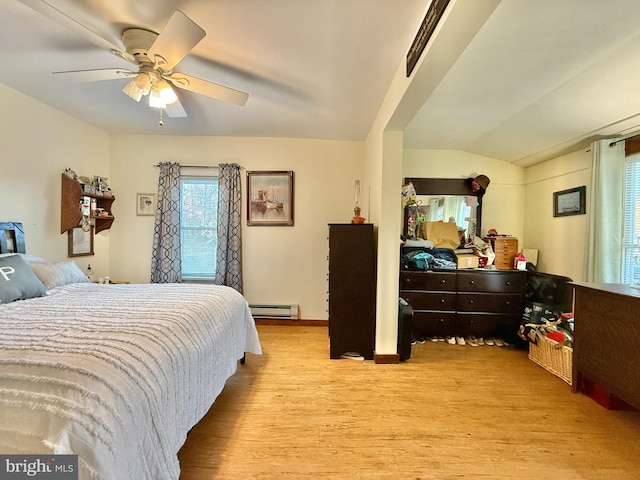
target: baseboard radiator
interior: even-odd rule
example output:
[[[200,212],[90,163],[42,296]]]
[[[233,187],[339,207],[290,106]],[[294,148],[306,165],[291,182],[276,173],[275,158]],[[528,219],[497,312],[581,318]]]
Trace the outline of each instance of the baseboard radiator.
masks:
[[[249,306],[253,317],[256,318],[280,319],[291,320],[299,320],[299,310],[297,304],[250,304]]]

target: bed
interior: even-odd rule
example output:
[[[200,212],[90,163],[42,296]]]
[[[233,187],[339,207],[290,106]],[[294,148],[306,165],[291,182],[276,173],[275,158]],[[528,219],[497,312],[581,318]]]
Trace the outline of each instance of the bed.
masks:
[[[177,455],[190,429],[205,415],[246,352],[261,354],[261,346],[247,302],[241,294],[228,287],[184,284],[126,284],[110,285],[89,283],[73,262],[47,262],[23,253],[0,255],[0,282],[11,269],[23,271],[23,263],[44,287],[43,294],[7,302],[0,289],[0,451],[4,454],[78,454],[79,479],[179,479],[180,471]]]

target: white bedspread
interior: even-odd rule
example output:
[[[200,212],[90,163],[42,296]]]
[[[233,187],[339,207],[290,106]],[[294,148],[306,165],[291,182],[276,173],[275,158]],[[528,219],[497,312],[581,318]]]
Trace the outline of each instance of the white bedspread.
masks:
[[[246,300],[232,288],[183,284],[126,285],[101,285],[86,283],[58,287],[45,297],[0,305],[0,454],[78,453],[80,479],[97,478],[120,480],[179,479],[178,453],[190,428],[202,418],[222,390],[226,381],[235,371],[244,352],[261,353],[261,346]]]

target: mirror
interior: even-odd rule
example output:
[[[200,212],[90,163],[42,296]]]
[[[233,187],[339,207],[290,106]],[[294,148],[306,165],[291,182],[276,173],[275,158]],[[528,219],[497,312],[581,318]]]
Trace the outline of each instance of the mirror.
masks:
[[[425,221],[437,222],[438,221],[455,223],[459,231],[464,231],[464,235],[467,239],[471,234],[477,235],[477,228],[476,207],[478,204],[476,197],[453,195],[416,195],[416,201]]]
[[[464,230],[467,238],[471,235],[480,235],[481,230],[482,202],[483,190],[473,191],[471,185],[472,179],[405,178],[404,184],[412,183],[415,188],[420,220],[427,221],[440,221],[447,222],[453,217],[459,230]]]

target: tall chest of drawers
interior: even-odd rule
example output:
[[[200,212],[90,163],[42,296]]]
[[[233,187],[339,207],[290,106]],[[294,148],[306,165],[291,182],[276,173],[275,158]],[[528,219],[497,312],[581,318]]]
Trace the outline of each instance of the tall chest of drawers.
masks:
[[[335,359],[348,352],[357,352],[366,359],[373,359],[375,338],[375,316],[376,264],[373,224],[329,224],[329,274],[328,278],[329,296],[329,318],[330,358]]]
[[[526,273],[522,271],[478,270],[453,270],[449,271],[402,271],[400,275],[400,296],[408,301],[414,309],[413,330],[414,334],[423,336],[472,335],[485,337],[498,336],[510,337],[514,335],[520,322],[523,308]]]

